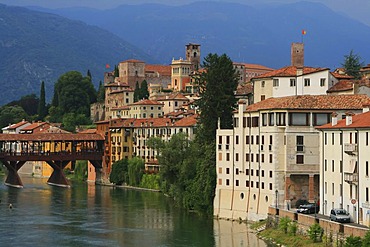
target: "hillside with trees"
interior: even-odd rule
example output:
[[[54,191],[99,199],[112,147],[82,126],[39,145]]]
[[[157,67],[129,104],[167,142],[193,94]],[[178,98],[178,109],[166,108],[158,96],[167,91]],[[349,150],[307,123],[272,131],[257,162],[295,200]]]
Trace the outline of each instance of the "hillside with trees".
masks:
[[[151,57],[132,45],[111,33],[95,26],[88,25],[80,21],[73,21],[57,15],[34,11],[24,8],[7,6],[0,3],[0,14],[1,18],[0,27],[0,85],[2,89],[0,93],[0,106],[28,94],[38,94],[43,80],[46,94],[46,101],[49,102],[53,94],[54,84],[59,76],[65,72],[74,70],[85,71],[90,70],[93,84],[97,87],[107,70],[105,64],[115,64],[120,61],[133,58],[143,60],[147,62],[154,62]]]

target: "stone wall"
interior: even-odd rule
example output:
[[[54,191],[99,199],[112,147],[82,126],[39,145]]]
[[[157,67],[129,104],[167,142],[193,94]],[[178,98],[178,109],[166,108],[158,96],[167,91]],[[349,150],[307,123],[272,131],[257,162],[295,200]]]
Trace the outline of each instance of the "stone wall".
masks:
[[[360,227],[346,224],[342,224],[335,222],[331,221],[328,219],[317,218],[313,215],[297,214],[296,212],[290,211],[283,209],[276,209],[273,207],[269,207],[268,213],[268,217],[275,221],[280,218],[284,217],[288,217],[292,220],[296,220],[298,224],[299,229],[302,233],[307,232],[310,226],[317,222],[324,230],[327,234],[332,233],[332,235],[338,234],[342,234],[344,238],[350,236],[358,236],[363,238],[369,229],[364,227]]]

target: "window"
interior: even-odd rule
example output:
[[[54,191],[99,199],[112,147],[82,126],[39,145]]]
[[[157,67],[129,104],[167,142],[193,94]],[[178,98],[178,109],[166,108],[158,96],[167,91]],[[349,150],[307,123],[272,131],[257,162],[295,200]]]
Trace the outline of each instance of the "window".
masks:
[[[251,176],[253,176],[253,169],[251,169],[250,172]]]
[[[264,163],[264,154],[261,154],[261,162]]]
[[[239,180],[236,180],[236,186],[239,186]]]
[[[226,153],[226,161],[230,161],[230,154],[228,153]]]
[[[261,101],[265,100],[266,96],[265,95],[261,95]]]
[[[286,113],[276,113],[276,124],[279,126],[285,126],[286,124],[285,119],[286,119],[285,115],[286,117]]]
[[[239,143],[239,137],[240,136],[236,135],[236,140],[235,141],[237,146]]]
[[[269,177],[272,178],[273,174],[273,172],[271,171],[269,171]]]
[[[325,158],[324,165],[324,171],[327,171],[327,160]]]
[[[332,114],[326,113],[314,113],[313,116],[313,125],[316,126],[324,125],[325,124],[330,123],[330,115]]]
[[[237,152],[235,155],[235,161],[239,161],[239,154]]]
[[[366,192],[365,197],[365,201],[368,202],[369,200],[369,189],[370,188],[366,187],[366,191],[365,194]]]
[[[368,161],[366,161],[365,170],[365,176],[368,177],[369,175],[369,165]]]
[[[246,144],[249,144],[250,143],[249,136],[246,136]]]
[[[267,113],[262,113],[262,126],[267,126]]]
[[[303,164],[304,162],[304,156],[302,155],[297,155],[296,158],[296,163],[299,164]]]
[[[226,179],[226,184],[228,187],[229,183],[229,179]]]
[[[332,134],[332,145],[334,145],[335,141],[335,136],[333,132]]]
[[[326,78],[321,78],[320,81],[320,86],[322,87],[326,86],[325,85]]]
[[[335,170],[335,163],[333,159],[332,161],[332,172],[336,171]]]
[[[230,174],[230,168],[226,168],[226,174]]]
[[[310,79],[309,78],[305,78],[304,81],[304,86],[306,87],[310,86]]]
[[[248,157],[250,157],[249,153],[246,153],[246,161],[249,162],[250,158]]]
[[[246,183],[246,187],[249,187],[249,181],[247,179]]]
[[[294,126],[309,126],[309,114],[307,113],[289,113],[289,125]]]
[[[261,83],[261,87],[265,87],[265,81],[262,81]]]
[[[273,87],[279,87],[279,79],[273,79]]]
[[[252,120],[252,127],[258,127],[259,125],[259,117],[253,117]]]
[[[296,85],[296,79],[290,79],[290,87],[295,87]]]
[[[269,116],[269,126],[274,126],[274,113],[270,113],[268,114]]]
[[[296,136],[296,140],[297,152],[303,152],[304,150],[304,136]]]
[[[272,157],[273,157],[271,153],[269,156],[269,163],[272,163]]]

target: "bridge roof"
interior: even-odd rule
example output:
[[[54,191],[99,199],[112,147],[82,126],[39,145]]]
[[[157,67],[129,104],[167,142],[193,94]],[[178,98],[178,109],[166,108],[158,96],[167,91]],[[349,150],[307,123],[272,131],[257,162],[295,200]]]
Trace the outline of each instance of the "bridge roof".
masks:
[[[70,133],[37,133],[35,134],[0,134],[0,141],[103,141],[104,137],[99,134],[85,133],[74,134]]]

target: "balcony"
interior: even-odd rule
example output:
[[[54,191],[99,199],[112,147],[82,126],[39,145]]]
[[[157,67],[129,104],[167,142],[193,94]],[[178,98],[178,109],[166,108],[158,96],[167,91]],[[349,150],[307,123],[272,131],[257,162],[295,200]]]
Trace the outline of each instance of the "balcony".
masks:
[[[344,152],[348,154],[353,155],[357,152],[357,144],[351,143],[345,143],[344,146]]]
[[[344,175],[344,181],[350,184],[358,184],[358,173],[351,173],[345,172]]]

